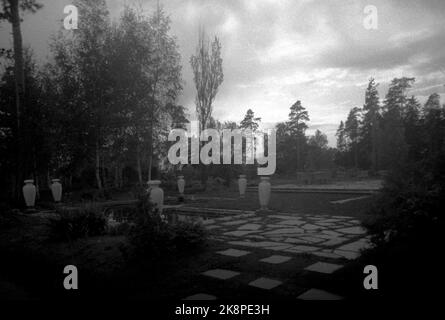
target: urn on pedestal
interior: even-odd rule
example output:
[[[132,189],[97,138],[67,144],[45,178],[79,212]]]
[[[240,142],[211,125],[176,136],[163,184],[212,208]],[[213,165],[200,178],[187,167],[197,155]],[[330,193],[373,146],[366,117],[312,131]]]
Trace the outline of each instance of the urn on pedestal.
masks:
[[[271,193],[271,189],[270,178],[268,177],[261,177],[261,182],[260,182],[258,187],[259,197],[260,206],[261,210],[266,210],[269,208],[267,208],[270,198]]]
[[[149,193],[149,198],[152,203],[156,205],[159,210],[159,213],[162,213],[163,204],[164,200],[164,194],[163,190],[159,187],[162,181],[158,180],[151,180],[149,181],[148,182],[149,189],[150,195]]]
[[[61,201],[62,193],[62,184],[60,183],[60,179],[52,179],[51,190],[53,198],[55,202],[59,202]]]
[[[247,183],[246,175],[243,174],[239,176],[238,182],[240,197],[243,198],[245,197],[245,194]]]
[[[25,185],[24,185],[22,189],[25,202],[27,207],[34,207],[35,203],[36,193],[36,188],[34,184],[34,180],[32,179],[28,179],[30,180],[24,180]]]

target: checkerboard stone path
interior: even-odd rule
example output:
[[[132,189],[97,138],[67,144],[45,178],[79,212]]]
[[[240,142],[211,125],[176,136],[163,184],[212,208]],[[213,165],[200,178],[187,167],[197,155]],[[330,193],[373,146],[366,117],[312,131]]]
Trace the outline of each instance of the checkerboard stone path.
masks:
[[[211,233],[212,238],[223,243],[226,249],[215,252],[223,258],[241,261],[258,249],[274,251],[278,253],[265,255],[257,260],[264,268],[261,275],[257,275],[256,279],[251,276],[250,282],[243,282],[242,275],[250,272],[224,269],[213,269],[202,272],[203,276],[225,282],[240,282],[248,286],[265,291],[273,291],[286,285],[286,279],[281,279],[269,277],[271,269],[277,266],[285,266],[287,262],[297,259],[299,254],[309,254],[322,259],[329,259],[337,263],[319,261],[306,266],[301,269],[319,276],[330,275],[344,267],[342,261],[358,258],[361,250],[369,246],[369,240],[365,234],[365,230],[360,227],[360,222],[352,217],[335,216],[264,213],[258,215],[252,212],[236,214],[232,212],[230,216],[205,220],[204,225]],[[342,296],[317,288],[308,288],[295,297],[301,300],[342,300]],[[213,295],[205,293],[198,293],[185,298],[189,300],[200,300],[217,299]]]
[[[369,247],[369,242],[359,221],[352,217],[342,216],[331,216],[308,214],[265,213],[257,214],[252,212],[236,214],[229,216],[211,219],[204,222],[205,226],[211,233],[211,237],[215,240],[222,241],[231,246],[250,248],[258,248],[277,251],[286,254],[290,253],[295,254],[303,253],[312,254],[319,257],[334,259],[346,259],[350,260],[358,258],[361,250]]]

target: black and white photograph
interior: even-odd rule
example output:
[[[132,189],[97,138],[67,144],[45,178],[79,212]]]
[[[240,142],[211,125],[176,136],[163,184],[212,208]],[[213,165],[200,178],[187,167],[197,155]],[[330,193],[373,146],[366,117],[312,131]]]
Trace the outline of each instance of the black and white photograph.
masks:
[[[443,248],[445,193],[445,0],[0,0],[0,304],[18,301],[36,302],[129,301],[153,304],[165,315],[175,319],[275,317],[285,309],[290,311],[279,319],[294,319],[299,306],[366,304],[395,301],[434,301],[444,277],[440,262]]]

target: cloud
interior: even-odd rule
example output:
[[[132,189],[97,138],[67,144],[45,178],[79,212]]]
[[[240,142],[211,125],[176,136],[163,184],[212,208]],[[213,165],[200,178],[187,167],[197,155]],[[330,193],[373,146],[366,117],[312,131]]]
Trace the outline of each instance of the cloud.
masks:
[[[378,30],[367,30],[363,27],[364,7],[370,3],[366,0],[349,1],[293,0],[170,0],[161,2],[172,21],[171,31],[177,38],[182,58],[185,86],[179,102],[189,109],[189,113],[193,114],[195,92],[189,58],[194,53],[200,27],[204,27],[209,36],[218,36],[222,44],[224,79],[214,104],[214,116],[223,121],[228,120],[240,121],[248,108],[252,108],[267,123],[286,121],[290,106],[299,99],[308,110],[311,119],[309,132],[319,129],[327,133],[330,145],[335,145],[335,129],[340,121],[346,117],[350,108],[363,105],[365,88],[370,77],[375,77],[380,84],[380,95],[383,99],[389,83],[393,77],[410,76],[416,77],[416,84],[410,93],[423,97],[435,92],[444,93],[445,73],[445,0],[372,0],[378,11]],[[34,15],[27,16],[23,25],[24,40],[31,45],[40,56],[48,54],[47,42],[51,34],[59,28],[65,2],[70,1],[41,0],[46,7]],[[146,13],[152,12],[158,2],[154,0],[134,1],[107,0],[111,16],[117,18],[125,3],[130,4],[141,3]],[[9,31],[3,24],[1,45],[8,45]]]

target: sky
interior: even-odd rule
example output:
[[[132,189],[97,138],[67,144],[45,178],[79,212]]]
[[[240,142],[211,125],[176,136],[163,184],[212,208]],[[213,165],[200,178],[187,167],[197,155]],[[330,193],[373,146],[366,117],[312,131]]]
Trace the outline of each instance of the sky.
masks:
[[[332,1],[302,0],[159,0],[172,21],[171,32],[177,39],[182,59],[184,88],[178,102],[188,108],[190,116],[194,116],[195,91],[191,67],[189,62],[197,44],[199,28],[203,27],[210,37],[218,36],[222,45],[224,79],[214,102],[213,116],[221,121],[241,121],[247,109],[251,108],[267,126],[287,120],[290,106],[299,99],[308,111],[310,118],[308,134],[312,134],[317,128],[327,134],[330,146],[335,146],[335,132],[341,120],[345,120],[350,109],[363,106],[366,86],[370,77],[374,77],[379,84],[380,96],[383,100],[392,78],[406,76],[416,78],[416,82],[409,94],[416,95],[422,103],[433,92],[439,93],[445,103],[445,0],[354,0]],[[63,7],[72,2],[68,0],[39,0],[45,7],[33,15],[25,15],[22,28],[24,43],[33,49],[39,61],[44,62],[50,54],[48,45],[52,35],[63,26]],[[111,18],[117,19],[125,4],[139,4],[148,15],[156,8],[157,0],[107,0]],[[377,10],[378,24],[376,29],[366,30],[363,22],[369,13],[363,11],[367,5],[373,5]],[[10,26],[4,22],[0,27],[0,47],[10,47],[12,41]]]

